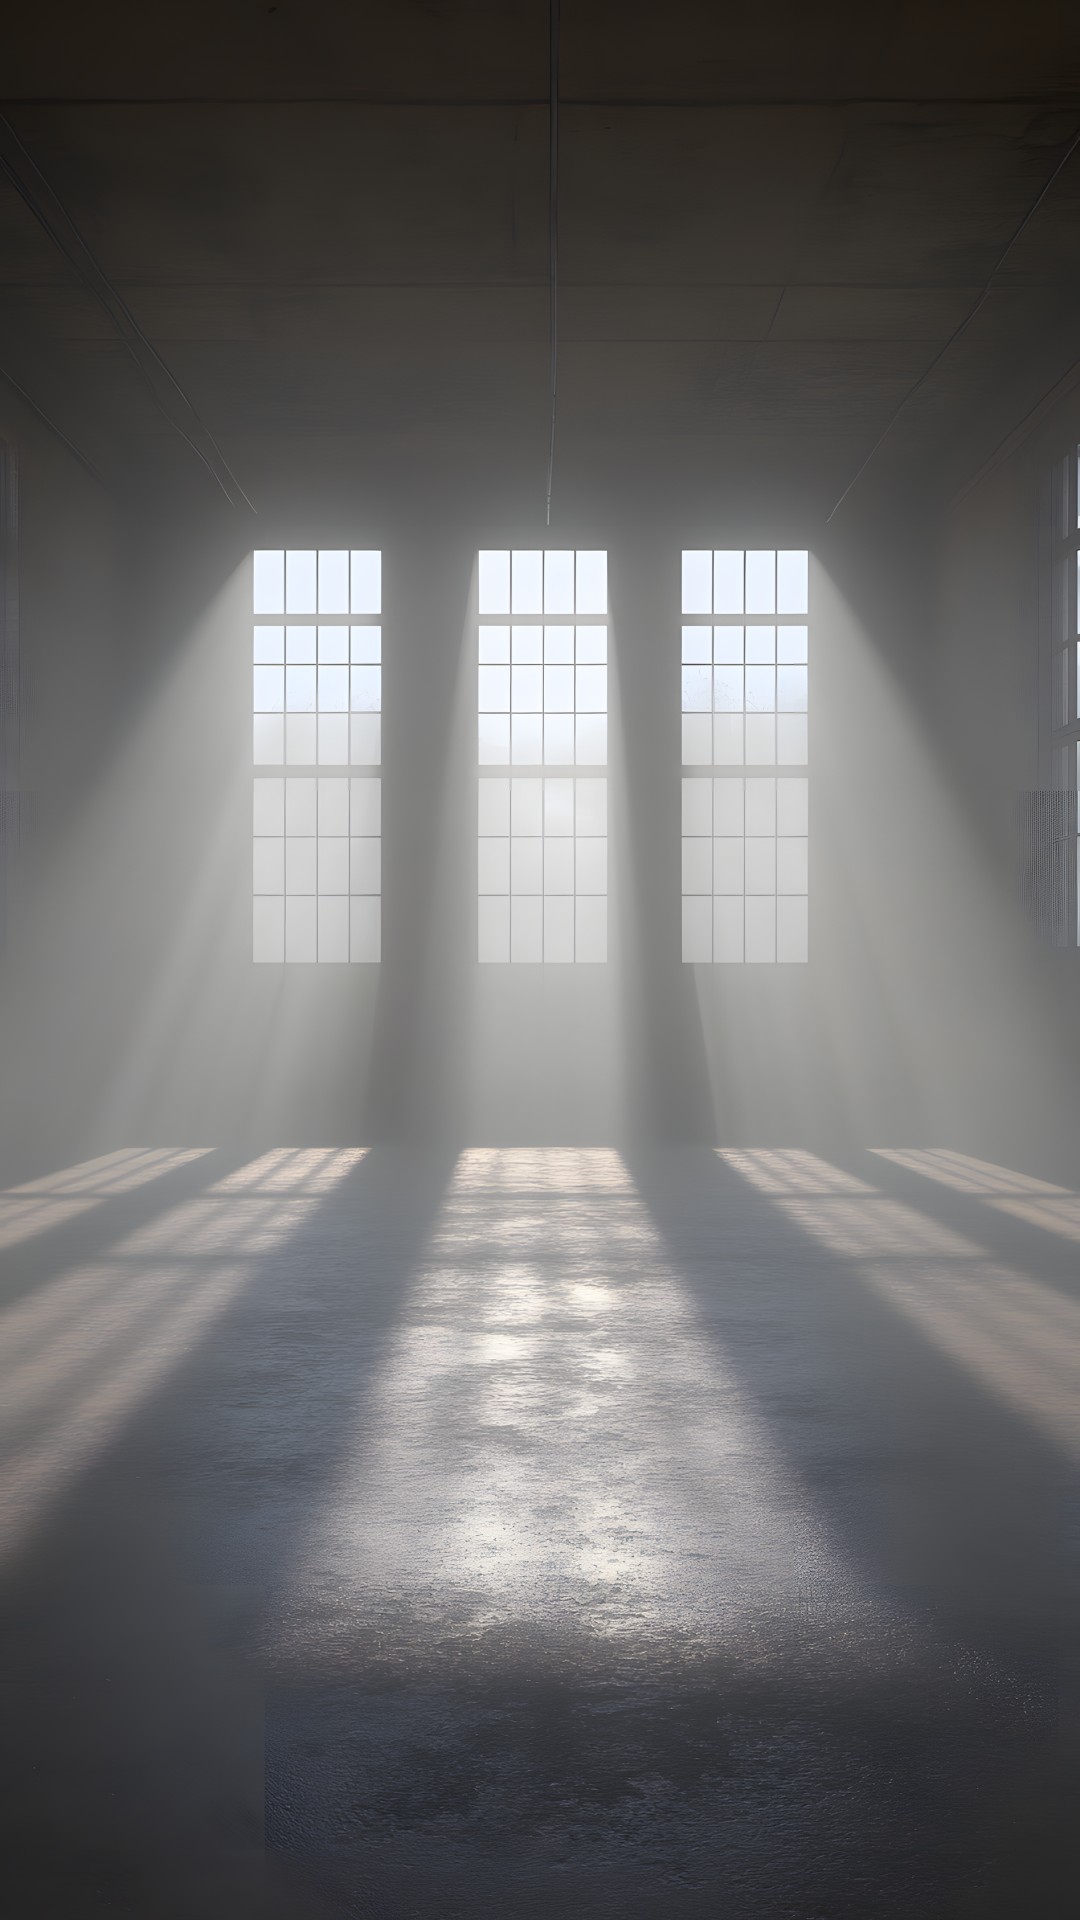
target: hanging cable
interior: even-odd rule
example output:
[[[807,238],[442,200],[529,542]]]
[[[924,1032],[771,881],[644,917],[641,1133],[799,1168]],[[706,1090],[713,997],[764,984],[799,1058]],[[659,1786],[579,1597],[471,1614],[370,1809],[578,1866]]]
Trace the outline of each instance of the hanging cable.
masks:
[[[875,442],[828,515],[826,525],[831,521],[888,437],[896,423],[916,394],[924,385],[950,350],[968,329],[992,292],[994,283],[1009,256],[1080,143],[1079,128],[1011,237],[970,310],[941,346],[928,365],[904,395]]]
[[[549,436],[546,499],[546,524],[550,527],[556,431],[558,319],[558,157],[559,55],[559,0],[550,0],[549,157]]]
[[[109,486],[105,476],[87,455],[78,447],[18,380],[5,368],[0,365],[0,379],[13,390],[23,403],[87,473],[92,478],[103,487]]]

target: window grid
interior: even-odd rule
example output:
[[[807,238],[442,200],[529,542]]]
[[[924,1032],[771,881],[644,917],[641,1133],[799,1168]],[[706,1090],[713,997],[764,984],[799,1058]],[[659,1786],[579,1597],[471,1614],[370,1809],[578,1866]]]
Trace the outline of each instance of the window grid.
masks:
[[[683,780],[682,853],[682,956],[687,963],[802,962],[808,958],[808,781],[804,771],[808,761],[808,554],[803,550],[685,550],[682,555],[681,712]]]
[[[254,554],[253,625],[253,958],[258,962],[378,962],[381,949],[381,779],[376,771],[381,761],[381,553],[377,550],[260,550]]]
[[[600,963],[607,959],[607,595],[607,555],[601,550],[484,550],[479,555],[478,716],[478,953],[481,963]]]

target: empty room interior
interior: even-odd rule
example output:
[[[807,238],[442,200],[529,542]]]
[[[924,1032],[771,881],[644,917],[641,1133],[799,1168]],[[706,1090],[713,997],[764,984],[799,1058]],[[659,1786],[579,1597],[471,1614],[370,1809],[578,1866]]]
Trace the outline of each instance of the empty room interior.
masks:
[[[1080,1536],[1080,15],[1055,0],[721,5],[712,0],[40,1],[5,19],[0,102],[0,1909],[13,1920],[1048,1920],[1077,1912]]]

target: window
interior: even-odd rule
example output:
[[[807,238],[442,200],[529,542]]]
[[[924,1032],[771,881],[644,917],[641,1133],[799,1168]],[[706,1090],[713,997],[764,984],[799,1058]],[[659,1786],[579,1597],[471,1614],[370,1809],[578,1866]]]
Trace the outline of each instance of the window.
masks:
[[[254,681],[253,956],[256,962],[374,962],[380,960],[381,852],[381,556],[378,550],[265,550],[254,553]]]
[[[808,554],[801,550],[688,550],[682,554],[682,866],[683,960],[697,963],[806,961],[808,950],[808,780],[804,771],[808,758]]]
[[[602,551],[488,550],[479,554],[478,805],[479,956],[481,962],[604,962],[607,956],[607,554]]]

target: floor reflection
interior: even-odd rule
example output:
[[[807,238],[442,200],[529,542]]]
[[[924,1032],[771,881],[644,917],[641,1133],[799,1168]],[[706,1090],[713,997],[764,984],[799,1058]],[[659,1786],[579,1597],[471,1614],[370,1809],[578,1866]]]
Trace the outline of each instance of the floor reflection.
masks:
[[[293,1569],[291,1635],[325,1653],[337,1607],[341,1632],[351,1632],[359,1611],[391,1604],[474,1631],[526,1617],[550,1627],[560,1621],[603,1634],[709,1629],[758,1613],[793,1619],[814,1604],[855,1611],[871,1603],[788,1475],[714,1339],[704,1334],[624,1161],[615,1152],[485,1150],[462,1153],[401,1321],[387,1345],[375,1389],[359,1414],[349,1458]]]

